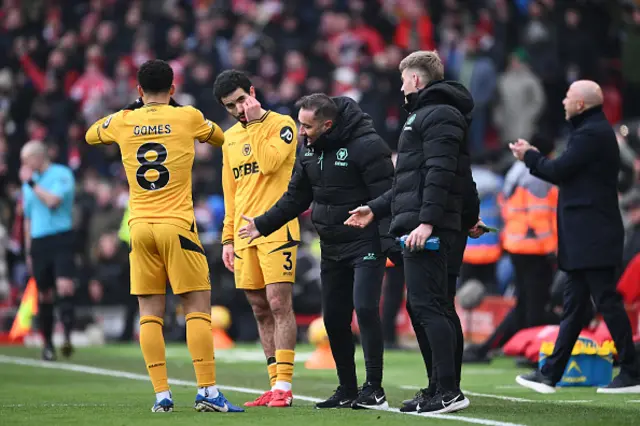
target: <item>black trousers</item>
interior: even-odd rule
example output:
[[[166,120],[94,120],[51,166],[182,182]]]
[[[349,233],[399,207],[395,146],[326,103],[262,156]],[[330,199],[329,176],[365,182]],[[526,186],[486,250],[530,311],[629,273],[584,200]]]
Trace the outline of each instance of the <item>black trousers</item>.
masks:
[[[635,378],[640,377],[640,373],[633,341],[630,321],[625,311],[621,296],[616,290],[616,272],[614,267],[609,268],[568,271],[568,279],[564,292],[563,315],[553,353],[549,356],[541,372],[555,383],[561,379],[572,350],[582,328],[585,315],[590,308],[590,297],[593,298],[597,310],[603,317],[617,348],[621,372]]]
[[[553,280],[553,266],[547,255],[532,255],[510,254],[514,268],[515,276],[515,284],[517,291],[517,300],[516,304],[499,325],[494,332],[480,347],[480,352],[485,354],[493,349],[500,348],[520,330],[545,324],[557,323],[557,320],[546,309],[550,299],[551,287]]]
[[[424,362],[428,372],[431,366],[432,374],[437,374],[437,383],[444,393],[457,390],[459,375],[456,371],[456,349],[458,345],[453,317],[457,316],[452,302],[454,297],[449,290],[448,266],[449,256],[455,254],[451,252],[456,242],[456,238],[460,236],[460,232],[442,232],[438,234],[440,238],[440,249],[436,251],[427,250],[416,252],[404,251],[403,256],[405,276],[407,286],[408,308],[420,347]]]
[[[392,346],[397,343],[396,323],[396,319],[404,297],[404,288],[405,284],[404,273],[401,254],[398,252],[398,257],[400,258],[400,262],[396,264],[393,257],[394,266],[390,268],[386,268],[386,274],[382,291],[383,292],[382,313],[382,323],[384,335],[384,343]]]
[[[325,259],[321,260],[322,304],[324,321],[337,370],[340,385],[349,391],[355,392],[357,388],[357,380],[355,362],[355,346],[351,329],[351,325],[354,308],[358,321],[365,361],[367,381],[375,386],[380,386],[382,381],[383,359],[383,339],[379,308],[382,282],[384,274],[386,259],[382,256],[371,257],[365,254],[348,260],[340,261]]]

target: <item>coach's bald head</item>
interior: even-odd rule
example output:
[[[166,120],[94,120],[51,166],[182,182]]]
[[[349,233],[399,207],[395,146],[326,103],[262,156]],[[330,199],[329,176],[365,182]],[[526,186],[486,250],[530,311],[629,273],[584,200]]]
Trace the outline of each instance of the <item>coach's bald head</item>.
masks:
[[[563,102],[565,109],[565,115],[567,120],[577,115],[581,114],[585,111],[603,104],[603,93],[601,88],[596,82],[589,80],[580,80],[573,83],[570,87]]]

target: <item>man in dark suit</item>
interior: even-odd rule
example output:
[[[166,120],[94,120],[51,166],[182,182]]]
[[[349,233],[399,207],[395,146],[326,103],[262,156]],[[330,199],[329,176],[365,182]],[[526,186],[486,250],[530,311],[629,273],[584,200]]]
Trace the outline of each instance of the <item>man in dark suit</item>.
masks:
[[[557,214],[559,267],[569,275],[564,294],[564,312],[554,350],[542,369],[516,378],[517,383],[541,393],[554,393],[556,383],[560,381],[582,327],[584,314],[590,307],[591,297],[602,315],[616,345],[621,368],[620,373],[608,386],[598,389],[598,393],[640,393],[640,368],[634,348],[630,323],[625,311],[621,297],[616,290],[616,268],[621,265],[624,234],[618,203],[617,181],[620,164],[620,154],[615,135],[602,110],[603,96],[600,87],[593,81],[577,81],[571,85],[563,102],[567,118],[574,127],[564,153],[555,159],[546,158],[522,138],[510,146],[515,157],[524,162],[534,175],[559,187]]]

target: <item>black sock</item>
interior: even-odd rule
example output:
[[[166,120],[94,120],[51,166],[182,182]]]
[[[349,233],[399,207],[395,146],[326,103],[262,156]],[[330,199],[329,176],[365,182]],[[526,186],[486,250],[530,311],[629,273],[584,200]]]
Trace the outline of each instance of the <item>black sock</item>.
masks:
[[[40,302],[38,308],[38,314],[39,324],[40,330],[43,336],[44,342],[44,347],[52,347],[53,345],[52,338],[54,321],[53,310],[53,303],[48,303]]]
[[[63,325],[65,340],[68,342],[70,342],[71,333],[75,322],[75,310],[73,302],[73,296],[65,296],[59,299],[58,304],[59,312],[61,321]]]

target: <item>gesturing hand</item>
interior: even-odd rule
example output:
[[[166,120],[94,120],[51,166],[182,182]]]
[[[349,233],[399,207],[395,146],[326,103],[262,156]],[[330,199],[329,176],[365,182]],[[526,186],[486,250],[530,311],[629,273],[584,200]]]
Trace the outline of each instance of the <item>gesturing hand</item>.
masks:
[[[256,227],[254,218],[243,215],[240,216],[249,223],[248,224],[239,229],[239,234],[240,238],[245,239],[250,238],[249,243],[258,238],[262,235],[261,234]]]
[[[374,215],[370,207],[366,206],[361,206],[353,210],[349,211],[350,216],[344,223],[345,225],[358,228],[363,228],[369,225],[374,219]]]
[[[261,104],[253,97],[249,96],[243,104],[244,113],[247,123],[261,118]]]

